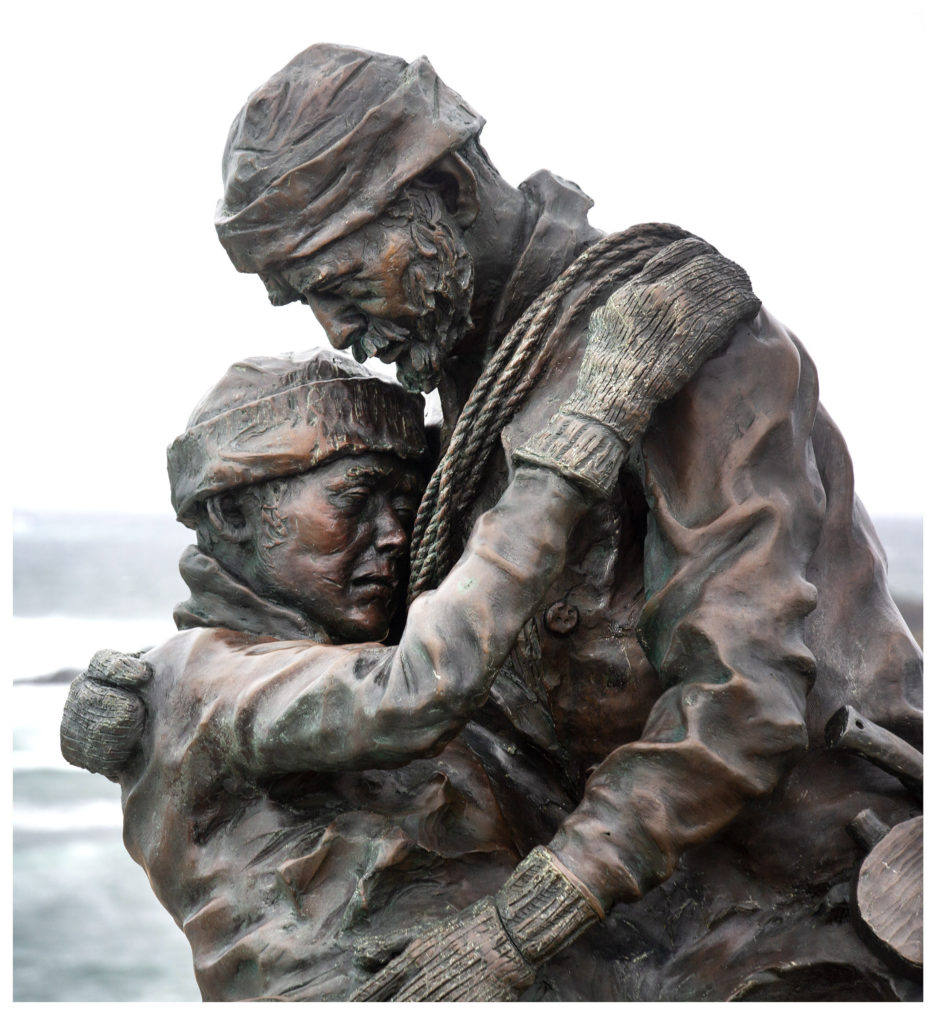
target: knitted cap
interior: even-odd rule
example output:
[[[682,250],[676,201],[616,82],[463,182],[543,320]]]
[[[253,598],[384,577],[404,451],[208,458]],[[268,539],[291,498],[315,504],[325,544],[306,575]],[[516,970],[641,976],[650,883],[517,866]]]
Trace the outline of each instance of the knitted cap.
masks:
[[[377,218],[402,186],[481,131],[484,120],[442,82],[424,56],[410,64],[399,58],[324,43],[307,48],[252,95],[231,127],[223,158],[224,195],[218,205],[215,222],[219,238],[239,272],[260,272],[286,260],[304,257]]]
[[[195,505],[212,494],[274,478],[298,474],[339,456],[383,451],[407,460],[419,460],[426,452],[422,398],[406,392],[399,384],[381,378],[337,352],[320,349],[301,354],[246,359],[231,366],[218,384],[203,397],[191,416],[186,431],[168,447],[167,456],[172,502],[180,522],[195,527]]]

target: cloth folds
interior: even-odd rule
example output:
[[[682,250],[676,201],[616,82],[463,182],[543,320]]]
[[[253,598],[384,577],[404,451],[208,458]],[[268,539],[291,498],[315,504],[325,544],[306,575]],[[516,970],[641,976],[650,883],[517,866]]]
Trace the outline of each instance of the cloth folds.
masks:
[[[442,82],[425,56],[409,64],[398,58],[323,43],[304,50],[251,96],[231,128],[223,158],[224,194],[216,210],[216,232],[237,270],[258,273],[283,261],[305,257],[376,218],[402,186],[482,130],[484,120]]]

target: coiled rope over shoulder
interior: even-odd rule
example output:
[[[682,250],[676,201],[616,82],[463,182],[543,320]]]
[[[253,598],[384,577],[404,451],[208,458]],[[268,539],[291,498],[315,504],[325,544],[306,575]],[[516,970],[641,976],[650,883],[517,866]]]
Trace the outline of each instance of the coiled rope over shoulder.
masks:
[[[487,461],[501,432],[521,406],[536,381],[554,346],[556,320],[567,296],[577,287],[584,287],[569,307],[572,315],[596,302],[602,291],[621,285],[639,271],[654,252],[665,245],[692,235],[676,226],[656,223],[640,225],[604,238],[587,249],[534,301],[512,327],[484,369],[463,408],[449,444],[430,481],[417,514],[411,548],[409,603],[421,593],[436,587],[460,553],[458,525],[477,496]]]

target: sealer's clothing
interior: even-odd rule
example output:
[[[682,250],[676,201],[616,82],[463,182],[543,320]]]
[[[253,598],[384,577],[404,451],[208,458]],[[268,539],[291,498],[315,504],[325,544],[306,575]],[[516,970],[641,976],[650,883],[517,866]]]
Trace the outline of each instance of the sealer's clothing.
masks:
[[[797,338],[762,310],[676,396],[657,410],[613,499],[592,509],[572,534],[564,569],[526,628],[492,696],[523,743],[548,755],[580,804],[557,831],[494,778],[521,850],[542,839],[607,905],[620,902],[607,922],[589,932],[597,960],[581,944],[563,976],[545,974],[525,997],[614,999],[888,998],[917,990],[893,978],[852,932],[848,919],[849,882],[862,854],[843,827],[866,805],[891,823],[920,810],[898,782],[865,763],[823,750],[824,721],[845,702],[919,746],[922,656],[887,592],[883,552],[853,488],[851,463],[841,436],[819,403],[815,368]],[[530,238],[498,312],[494,344],[532,298],[597,236],[585,222],[589,201],[574,187],[541,172],[522,186],[534,210]],[[560,311],[554,349],[537,386],[502,436],[503,448],[489,462],[490,483],[477,504],[492,504],[512,471],[510,453],[543,426],[575,385],[590,307],[576,316]]]
[[[843,702],[919,744],[921,656],[887,592],[883,556],[865,511],[856,500],[846,446],[817,399],[816,370],[796,338],[764,311],[736,331],[679,395],[658,409],[612,499],[591,509],[570,534],[565,565],[542,595],[510,611],[478,586],[459,591],[480,615],[454,629],[445,608],[426,657],[407,648],[425,610],[459,593],[451,584],[414,604],[401,650],[286,644],[220,632],[184,633],[156,652],[151,704],[156,721],[143,770],[126,786],[128,844],[193,942],[200,983],[212,999],[277,993],[296,998],[341,998],[357,984],[356,951],[381,959],[378,940],[495,889],[532,845],[544,843],[612,909],[608,917],[546,964],[522,998],[564,999],[893,998],[916,994],[857,939],[849,919],[849,891],[860,854],[843,825],[867,805],[890,823],[918,810],[901,785],[865,762],[828,753],[821,747],[824,721]],[[495,345],[526,307],[598,234],[586,224],[587,199],[572,186],[542,173],[523,184],[530,212],[527,243],[493,319]],[[591,307],[556,319],[556,342],[542,376],[491,458],[476,514],[496,502],[512,474],[511,452],[543,426],[574,387]],[[507,641],[526,618],[509,660],[485,693],[422,701],[440,654],[478,652],[492,623]],[[310,724],[305,774],[236,778],[229,788],[212,785],[178,813],[166,792],[180,776],[208,773],[204,760],[278,760],[277,746],[303,742]],[[381,682],[395,658],[414,662],[400,672],[402,741],[398,759],[362,751],[386,694]],[[342,660],[343,681],[328,680],[330,695],[294,706],[300,665],[331,675]],[[536,518],[529,514],[517,526],[501,557],[524,588],[534,574],[518,567],[516,544]],[[389,766],[437,747],[457,732],[438,758],[356,773],[356,766]],[[246,758],[247,732],[259,725],[270,747]],[[486,530],[475,539],[481,569],[490,564]],[[198,815],[195,846],[182,834]],[[379,698],[363,706],[363,688]]]
[[[458,731],[485,698],[494,673],[551,576],[557,573],[567,533],[586,505],[582,493],[549,471],[539,469],[519,478],[496,509],[482,518],[464,556],[442,587],[414,605],[398,647],[376,645],[332,646],[301,614],[257,596],[193,547],[183,558],[182,571],[194,594],[176,613],[180,625],[199,624],[145,655],[155,674],[143,691],[150,717],[142,744],[122,778],[125,844],[192,945],[197,979],[205,1000],[257,998],[344,999],[368,976],[364,963],[382,961],[419,924],[445,916],[498,889],[520,859],[484,771]],[[554,796],[558,819],[571,804],[543,778],[543,799]]]

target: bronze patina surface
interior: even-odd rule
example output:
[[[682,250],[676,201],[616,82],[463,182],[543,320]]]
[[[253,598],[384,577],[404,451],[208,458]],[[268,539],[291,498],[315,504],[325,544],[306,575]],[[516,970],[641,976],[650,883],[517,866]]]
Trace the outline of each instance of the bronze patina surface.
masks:
[[[920,983],[860,928],[852,901],[864,849],[847,828],[866,809],[892,827],[921,813],[919,797],[892,772],[825,744],[825,722],[844,705],[915,749],[921,746],[922,656],[887,592],[883,551],[853,488],[851,461],[840,433],[818,400],[817,374],[806,348],[754,295],[744,271],[677,226],[650,223],[604,237],[586,222],[590,200],[577,187],[542,170],[515,188],[500,177],[478,141],[483,121],[428,64],[324,44],[302,52],[250,98],[229,132],[216,230],[236,269],[259,274],[273,303],[306,302],[336,348],[394,363],[406,389],[441,392],[444,424],[424,442],[412,395],[319,358],[252,369],[236,365],[170,452],[174,506],[199,539],[181,566],[194,596],[176,612],[182,633],[146,657],[139,686],[111,680],[112,658],[76,682],[62,729],[67,757],[122,781],[127,844],[191,943],[205,999],[881,1000],[919,998]]]

